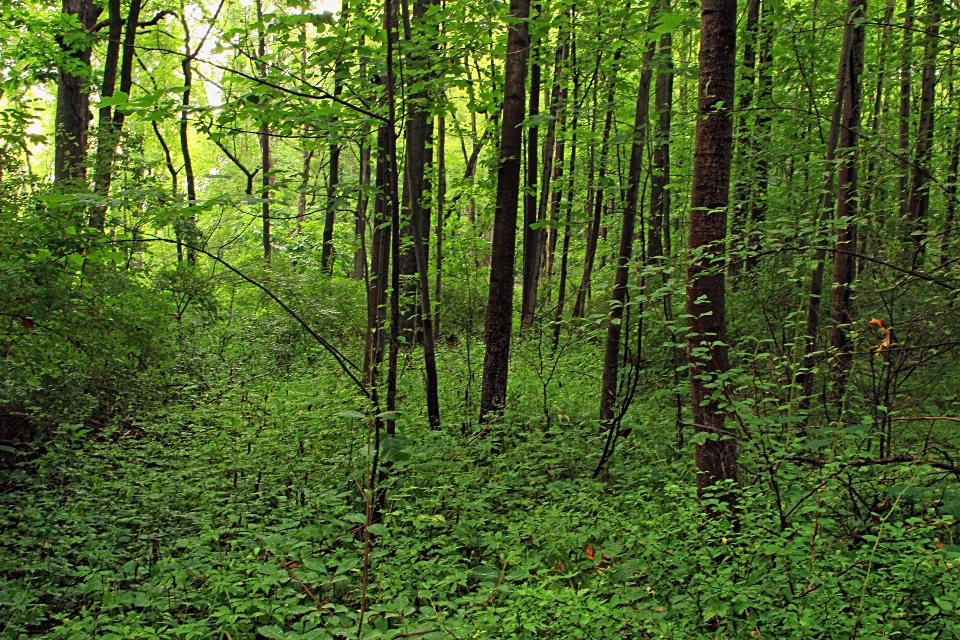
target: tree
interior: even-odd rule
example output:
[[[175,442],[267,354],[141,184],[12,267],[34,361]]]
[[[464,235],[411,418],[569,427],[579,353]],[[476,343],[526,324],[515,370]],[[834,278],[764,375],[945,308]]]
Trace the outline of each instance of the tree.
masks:
[[[485,317],[484,339],[486,346],[484,360],[480,413],[482,418],[500,411],[505,406],[513,312],[514,266],[523,131],[525,87],[529,39],[529,0],[511,0],[504,77],[504,96],[502,114],[493,239],[489,291]]]
[[[728,368],[725,297],[725,278],[722,261],[727,222],[733,129],[730,111],[734,98],[736,42],[736,0],[703,0],[701,7],[701,20],[698,93],[698,113],[688,238],[687,296],[689,373],[695,433],[704,433],[705,439],[696,445],[697,487],[700,494],[711,485],[727,480],[738,480],[737,437],[726,428],[726,413],[718,396],[724,389],[723,375]]]

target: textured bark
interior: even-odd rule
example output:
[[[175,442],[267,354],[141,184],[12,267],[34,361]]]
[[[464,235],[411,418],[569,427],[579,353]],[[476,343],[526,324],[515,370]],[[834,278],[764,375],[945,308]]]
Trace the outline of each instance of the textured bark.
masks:
[[[852,26],[848,19],[844,30],[834,95],[833,108],[827,139],[826,164],[823,180],[825,185],[820,202],[817,229],[822,228],[832,214],[834,202],[832,193],[834,183],[833,166],[840,133],[846,83],[849,71],[850,53],[854,34]],[[814,368],[815,360],[813,355],[817,348],[820,323],[820,310],[826,252],[819,237],[815,239],[818,247],[814,252],[810,289],[807,306],[806,332],[806,344],[800,379],[801,388],[799,402],[799,407],[803,413],[809,409],[815,379]],[[850,15],[857,10],[859,0],[848,0],[846,15]]]
[[[835,395],[839,398],[843,396],[852,358],[852,344],[847,325],[851,322],[850,307],[850,286],[853,280],[855,237],[855,223],[852,217],[856,214],[857,188],[857,147],[859,132],[861,105],[861,77],[864,61],[865,28],[862,22],[866,14],[866,0],[853,0],[854,5],[848,16],[847,28],[852,30],[847,77],[844,90],[842,124],[839,146],[842,159],[838,172],[837,219],[841,222],[837,234],[831,302],[831,317],[830,346],[834,350],[832,371],[835,383]]]
[[[62,67],[59,72],[55,127],[55,148],[54,177],[57,182],[74,182],[73,187],[83,187],[86,179],[85,161],[87,156],[87,131],[90,120],[90,89],[85,75],[77,75]],[[63,0],[62,13],[76,16],[83,30],[89,33],[95,28],[97,18],[102,10],[90,0]],[[90,42],[76,42],[77,38],[72,34],[67,38],[58,35],[59,44],[69,52],[75,66],[89,72],[92,48]]]
[[[535,124],[528,127],[526,139],[526,157],[525,188],[523,198],[523,214],[522,237],[523,246],[522,265],[521,314],[521,327],[525,329],[532,327],[536,302],[537,276],[539,272],[540,244],[540,232],[534,226],[538,219],[537,195],[538,173],[539,127]],[[539,105],[541,86],[541,66],[535,58],[530,66],[530,83],[528,117],[533,118],[539,115]],[[535,11],[534,21],[540,16],[540,8],[538,4]],[[538,43],[534,42],[530,47],[536,51]]]
[[[908,204],[912,240],[914,245],[914,263],[921,261],[924,253],[924,237],[927,227],[926,217],[929,209],[929,184],[932,176],[931,160],[933,148],[934,130],[934,103],[937,78],[936,66],[939,40],[939,28],[941,0],[927,0],[927,12],[925,18],[924,55],[922,71],[919,121]]]
[[[480,412],[482,420],[505,406],[512,325],[517,213],[520,188],[520,162],[522,150],[525,87],[529,38],[528,32],[529,0],[510,0],[510,14],[517,22],[511,22],[508,28],[499,160],[489,292],[485,318],[484,338],[486,343]]]
[[[658,127],[653,150],[653,169],[651,175],[650,223],[648,232],[647,257],[653,265],[664,256],[664,234],[669,235],[669,229],[664,222],[669,218],[670,200],[670,193],[667,187],[670,180],[670,139],[673,87],[672,36],[668,31],[660,38],[657,66],[658,70],[655,94],[655,107],[658,119]],[[669,11],[670,3],[666,1],[661,4],[663,10]]]
[[[417,319],[422,324],[420,297],[429,297],[429,292],[421,289],[414,237],[413,220],[416,216],[425,255],[423,265],[427,264],[430,215],[423,203],[430,190],[428,174],[431,158],[427,150],[432,144],[433,126],[430,112],[431,98],[425,87],[413,93],[408,93],[405,105],[407,120],[405,125],[406,139],[402,210],[400,274],[404,306],[401,315],[401,333],[410,344],[414,339],[423,340],[422,331],[416,331]],[[404,69],[408,85],[423,84],[431,79],[432,74],[427,68],[429,61],[421,51],[436,49],[436,43],[428,34],[425,21],[428,9],[435,4],[435,0],[415,0],[412,17],[407,15],[406,2],[402,2],[405,39],[410,50]]]
[[[696,433],[705,432],[711,437],[696,446],[697,488],[700,495],[706,488],[725,480],[737,480],[737,438],[725,434],[725,412],[711,396],[722,383],[717,379],[728,370],[725,306],[725,278],[723,259],[732,154],[733,130],[730,108],[734,100],[736,37],[736,0],[704,0],[702,4],[699,61],[698,109],[688,241],[690,260],[687,272],[688,355],[691,364],[690,371],[692,409]]]
[[[97,147],[94,169],[94,192],[105,198],[109,193],[114,152],[117,143],[112,120],[112,106],[103,104],[98,110]],[[103,67],[103,78],[100,92],[101,98],[113,98],[115,94],[116,82],[119,69],[121,41],[124,21],[122,16],[120,0],[108,0],[107,6],[108,16],[108,38]],[[90,226],[103,231],[106,204],[97,204],[91,212]]]
[[[655,47],[650,45],[644,55],[636,103],[627,179],[626,200],[622,218],[617,263],[611,299],[605,346],[604,362],[601,379],[601,393],[599,415],[601,423],[611,427],[617,405],[617,389],[621,344],[621,324],[626,297],[637,215],[649,114],[650,89],[652,76],[650,65]]]

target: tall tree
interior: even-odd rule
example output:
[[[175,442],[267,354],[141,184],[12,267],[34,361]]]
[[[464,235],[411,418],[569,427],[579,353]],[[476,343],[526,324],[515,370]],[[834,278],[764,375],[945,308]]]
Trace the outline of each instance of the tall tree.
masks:
[[[484,339],[486,344],[484,363],[480,412],[482,418],[501,410],[505,406],[512,325],[517,213],[520,190],[520,172],[523,132],[525,87],[529,44],[529,0],[511,0],[506,52],[503,101],[495,209],[494,229],[489,290],[485,319]]]
[[[934,103],[937,80],[937,62],[941,0],[927,0],[925,22],[923,64],[922,69],[919,120],[908,202],[908,208],[914,248],[914,261],[921,260],[924,253],[924,234],[927,227],[926,218],[929,207],[929,183],[932,177],[931,162],[934,138]]]
[[[843,100],[843,111],[839,147],[842,157],[838,172],[838,184],[836,216],[839,224],[834,255],[834,267],[831,309],[832,324],[830,334],[830,345],[834,352],[834,377],[836,384],[835,394],[842,397],[852,357],[851,342],[848,326],[851,319],[850,304],[850,286],[853,280],[856,224],[854,217],[856,213],[857,193],[857,147],[859,135],[862,86],[861,81],[864,59],[866,0],[852,0],[851,10],[847,16],[847,28],[852,30]]]
[[[728,368],[725,303],[725,277],[723,263],[723,245],[726,233],[732,151],[733,126],[729,108],[733,105],[736,64],[736,0],[702,0],[701,9],[698,97],[698,107],[688,239],[687,297],[689,370],[694,427],[696,432],[706,434],[706,439],[696,446],[697,485],[698,493],[718,482],[738,479],[737,438],[725,428],[726,411],[722,408],[715,392],[722,389],[722,377]]]
[[[63,0],[62,12],[76,20],[81,28],[80,32],[68,32],[57,36],[58,43],[68,54],[68,61],[59,70],[55,128],[55,150],[54,173],[56,182],[72,182],[81,187],[86,180],[87,134],[90,118],[90,97],[89,80],[91,56],[93,39],[91,33],[95,27],[97,18],[102,10],[90,0]]]
[[[601,392],[599,416],[601,423],[612,429],[617,405],[617,385],[620,359],[622,323],[624,307],[627,301],[627,288],[635,234],[635,228],[643,169],[643,159],[647,133],[652,72],[650,64],[656,45],[650,42],[644,55],[636,101],[635,114],[627,179],[626,201],[622,217],[617,266],[611,298],[601,383]]]
[[[262,183],[261,200],[262,242],[264,258],[269,258],[272,251],[270,205],[271,189],[274,179],[271,152],[271,135],[269,125],[266,121],[267,116],[264,111],[258,132],[261,155],[261,171]],[[257,66],[260,79],[264,82],[267,78],[268,66],[266,55],[266,29],[264,21],[263,0],[256,0],[256,9],[258,24],[258,57]]]

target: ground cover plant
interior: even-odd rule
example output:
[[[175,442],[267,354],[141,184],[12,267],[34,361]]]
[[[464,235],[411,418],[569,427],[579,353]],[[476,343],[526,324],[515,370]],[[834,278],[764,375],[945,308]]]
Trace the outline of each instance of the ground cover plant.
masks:
[[[960,395],[956,213],[960,139],[955,77],[958,6],[942,1],[655,0],[621,5],[600,2],[272,1],[17,0],[0,13],[0,637],[293,639],[496,638],[960,638]]]

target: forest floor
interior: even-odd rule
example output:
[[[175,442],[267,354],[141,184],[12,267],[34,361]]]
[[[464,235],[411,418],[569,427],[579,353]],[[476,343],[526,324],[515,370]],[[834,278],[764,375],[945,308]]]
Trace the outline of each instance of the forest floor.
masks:
[[[283,373],[198,394],[192,402],[169,403],[125,429],[96,431],[80,425],[64,426],[43,452],[9,472],[0,502],[0,637],[129,638],[369,638],[664,638],[847,637],[859,627],[862,637],[956,637],[955,615],[945,607],[956,599],[955,573],[929,551],[934,522],[921,519],[860,544],[826,533],[829,517],[815,514],[816,502],[804,503],[797,525],[778,532],[770,497],[758,490],[740,497],[744,515],[738,531],[726,518],[707,519],[693,492],[692,449],[677,447],[670,391],[643,383],[610,469],[597,480],[591,479],[605,438],[594,420],[595,381],[580,374],[597,347],[588,344],[561,355],[547,388],[546,423],[541,382],[550,376],[537,346],[520,347],[511,380],[512,405],[502,419],[484,430],[471,421],[463,395],[476,363],[467,371],[462,346],[440,351],[445,428],[431,431],[418,411],[401,417],[380,461],[388,466],[382,522],[366,553],[363,533],[372,431],[355,391],[328,368],[298,365]],[[416,361],[409,359],[402,407],[418,407]],[[917,596],[937,582],[944,585],[939,596]],[[364,592],[369,598],[361,629],[359,611]]]

